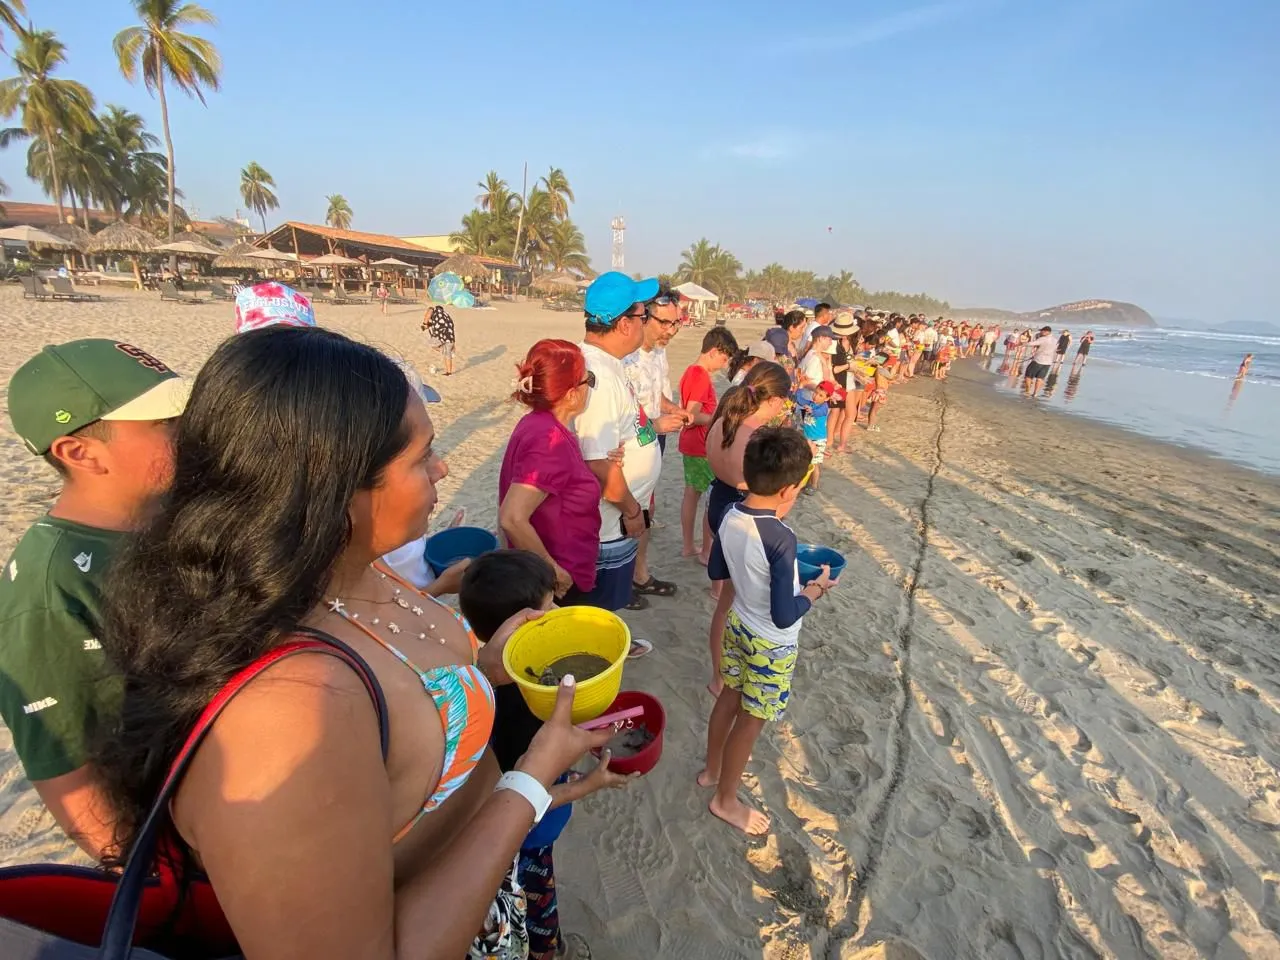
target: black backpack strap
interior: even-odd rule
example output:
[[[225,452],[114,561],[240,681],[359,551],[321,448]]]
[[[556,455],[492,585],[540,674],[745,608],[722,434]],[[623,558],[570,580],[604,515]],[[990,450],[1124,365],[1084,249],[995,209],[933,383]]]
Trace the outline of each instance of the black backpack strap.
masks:
[[[312,629],[298,629],[298,633],[308,638],[292,640],[274,649],[236,674],[219,692],[201,714],[173,762],[150,812],[140,828],[112,899],[100,947],[100,960],[128,960],[132,949],[132,942],[143,885],[151,871],[159,838],[169,821],[169,803],[200,744],[217,718],[235,696],[251,681],[272,665],[290,656],[305,652],[319,652],[339,657],[348,663],[362,679],[378,716],[381,753],[385,762],[389,747],[389,724],[385,698],[375,675],[364,659],[348,645],[327,633]]]

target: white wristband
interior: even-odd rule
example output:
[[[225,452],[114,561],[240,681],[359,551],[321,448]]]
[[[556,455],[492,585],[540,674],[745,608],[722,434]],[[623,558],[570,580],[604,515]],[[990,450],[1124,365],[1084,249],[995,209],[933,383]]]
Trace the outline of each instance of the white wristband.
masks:
[[[495,786],[495,791],[510,790],[517,793],[529,802],[534,812],[534,824],[539,823],[552,803],[552,796],[534,776],[521,771],[511,771],[502,775]]]

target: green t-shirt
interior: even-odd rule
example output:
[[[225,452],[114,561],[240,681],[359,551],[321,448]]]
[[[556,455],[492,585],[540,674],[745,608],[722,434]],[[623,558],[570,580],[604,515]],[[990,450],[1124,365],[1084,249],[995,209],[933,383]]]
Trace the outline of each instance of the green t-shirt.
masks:
[[[69,773],[86,764],[90,736],[99,718],[112,716],[118,709],[121,692],[120,679],[109,671],[98,637],[102,621],[103,579],[108,562],[118,547],[122,534],[47,516],[31,526],[0,573],[0,714],[12,733],[15,749],[30,780],[46,780]]]

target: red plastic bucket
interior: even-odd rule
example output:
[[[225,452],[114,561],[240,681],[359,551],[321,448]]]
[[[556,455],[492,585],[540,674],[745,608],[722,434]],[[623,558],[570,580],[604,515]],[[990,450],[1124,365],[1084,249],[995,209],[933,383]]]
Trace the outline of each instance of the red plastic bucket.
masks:
[[[646,774],[656,765],[662,753],[666,718],[664,709],[658,699],[641,691],[630,690],[621,692],[603,714],[635,707],[644,708],[644,714],[632,721],[635,725],[646,727],[653,736],[653,740],[637,753],[626,757],[611,757],[610,769],[615,772],[625,774],[637,773]]]

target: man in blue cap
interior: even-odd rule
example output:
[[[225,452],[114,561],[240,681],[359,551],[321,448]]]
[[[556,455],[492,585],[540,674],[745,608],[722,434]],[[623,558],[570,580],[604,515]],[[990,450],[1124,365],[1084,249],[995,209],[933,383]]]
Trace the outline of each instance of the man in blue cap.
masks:
[[[602,484],[602,500],[596,587],[586,595],[573,589],[561,603],[588,604],[610,610],[647,605],[642,596],[633,597],[633,576],[639,542],[651,521],[645,509],[660,477],[661,460],[657,426],[637,400],[624,372],[623,359],[640,347],[644,338],[645,304],[660,291],[657,279],[636,281],[617,271],[604,273],[592,283],[585,294],[585,338],[581,347],[593,385],[585,409],[574,423],[583,456]],[[609,452],[621,446],[625,449],[622,466],[609,459]]]

